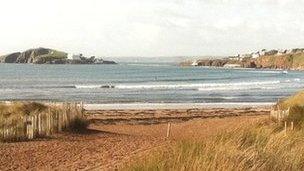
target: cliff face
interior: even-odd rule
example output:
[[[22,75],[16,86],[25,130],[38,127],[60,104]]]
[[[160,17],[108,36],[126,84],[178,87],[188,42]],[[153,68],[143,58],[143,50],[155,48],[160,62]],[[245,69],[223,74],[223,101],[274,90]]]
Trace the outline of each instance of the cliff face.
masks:
[[[293,54],[290,54],[277,56],[277,55],[266,56],[262,56],[258,58],[257,57],[256,63],[258,68],[262,68],[279,69],[283,69],[300,70],[304,70],[304,53],[297,53]]]
[[[18,52],[17,53],[7,54],[9,55],[0,56],[0,63],[15,63],[17,59],[20,55],[22,53]]]
[[[300,70],[304,70],[304,52],[295,52],[295,53],[280,55],[265,55],[255,58],[248,58],[250,57],[240,59],[238,60],[226,58],[224,59],[217,59],[197,60],[196,62],[196,66],[208,66],[219,67],[223,67],[227,64],[236,64],[241,67],[246,68],[258,68],[279,69],[283,69]],[[182,66],[189,66],[193,64],[193,62],[188,62],[181,63],[184,65]]]
[[[228,60],[222,59],[217,59],[213,60],[199,60],[197,61],[198,65],[199,66],[207,66],[220,67],[224,66],[227,62],[228,64]]]
[[[67,53],[62,52],[50,49],[44,48],[39,48],[35,49],[30,49],[21,53],[20,52],[12,53],[14,54],[5,55],[0,57],[0,62],[3,63],[36,63],[38,64],[47,63],[50,61],[64,60],[67,59]]]
[[[253,60],[249,58],[244,58],[244,59],[240,61],[236,60],[224,59],[212,59],[200,60],[196,61],[198,67],[199,66],[206,66],[219,67],[223,67],[227,64],[236,64],[240,66],[240,67],[247,68],[255,68],[256,66],[255,60]],[[183,66],[188,66],[192,64],[191,62],[185,62],[184,61]]]

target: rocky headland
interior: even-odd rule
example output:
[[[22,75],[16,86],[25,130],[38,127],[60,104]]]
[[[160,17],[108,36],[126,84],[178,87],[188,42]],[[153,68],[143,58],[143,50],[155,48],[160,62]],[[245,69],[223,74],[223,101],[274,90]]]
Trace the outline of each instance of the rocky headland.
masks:
[[[95,56],[89,57],[85,57],[81,54],[77,55],[73,55],[72,58],[68,58],[68,53],[52,49],[39,47],[41,48],[30,49],[23,52],[16,52],[9,54],[1,56],[0,57],[0,63],[23,63],[44,64],[116,64],[116,62],[112,61],[107,61],[100,58],[95,58]]]
[[[296,48],[298,49],[282,50],[272,50],[268,51],[264,49],[260,51],[248,54],[244,54],[235,56],[231,56],[219,59],[201,59],[193,61],[185,61],[179,64],[182,66],[206,66],[215,67],[238,68],[256,68],[273,69],[296,70],[304,70],[304,49]]]

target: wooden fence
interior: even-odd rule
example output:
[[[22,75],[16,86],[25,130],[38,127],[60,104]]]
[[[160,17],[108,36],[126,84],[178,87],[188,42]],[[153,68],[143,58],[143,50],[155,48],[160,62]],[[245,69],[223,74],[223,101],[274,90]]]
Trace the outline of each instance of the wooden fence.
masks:
[[[272,109],[270,115],[272,117],[278,120],[279,121],[281,121],[289,115],[290,108],[286,109],[288,110],[276,110]]]
[[[77,118],[83,119],[83,103],[64,103],[62,104],[49,104],[47,110],[43,112],[35,112],[25,116],[19,115],[13,118],[0,118],[0,140],[5,141],[13,141],[20,140],[33,139],[39,137],[50,136],[51,134],[59,132],[69,127],[70,124]]]

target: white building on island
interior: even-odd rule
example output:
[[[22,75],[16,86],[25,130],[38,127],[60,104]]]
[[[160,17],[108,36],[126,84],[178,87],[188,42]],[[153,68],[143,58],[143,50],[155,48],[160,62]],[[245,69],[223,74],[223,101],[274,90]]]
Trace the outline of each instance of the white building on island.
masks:
[[[198,66],[198,62],[196,61],[195,61],[190,65],[194,66]]]
[[[68,59],[77,60],[81,60],[81,56],[82,57],[84,56],[81,54],[73,54],[69,53],[68,55]]]

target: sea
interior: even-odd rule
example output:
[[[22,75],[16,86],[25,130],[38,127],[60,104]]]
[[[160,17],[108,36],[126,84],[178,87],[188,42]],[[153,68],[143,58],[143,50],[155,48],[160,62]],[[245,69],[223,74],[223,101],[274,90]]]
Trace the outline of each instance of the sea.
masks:
[[[124,62],[117,65],[47,65],[19,64],[0,64],[0,101],[13,101],[17,100],[30,101],[49,101],[58,102],[73,101],[77,102],[82,101],[88,104],[121,104],[144,103],[172,103],[176,104],[191,103],[202,103],[206,104],[217,103],[264,103],[275,102],[304,88],[304,73],[300,71],[288,71],[288,73],[279,70],[245,69],[208,68],[204,67],[181,67],[174,63],[140,63]]]

